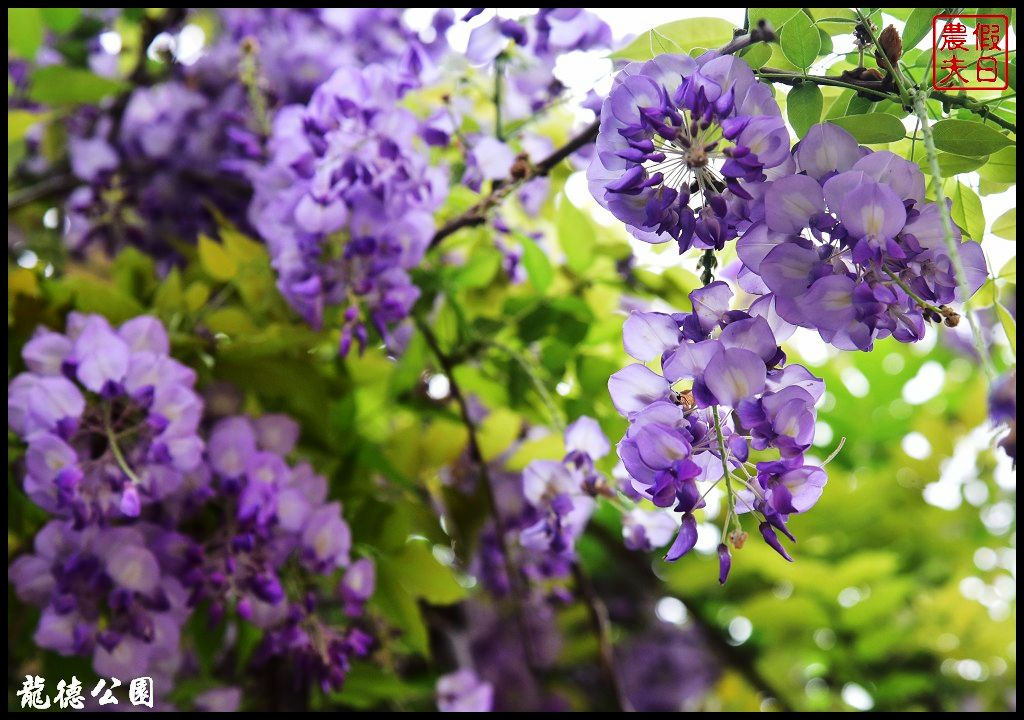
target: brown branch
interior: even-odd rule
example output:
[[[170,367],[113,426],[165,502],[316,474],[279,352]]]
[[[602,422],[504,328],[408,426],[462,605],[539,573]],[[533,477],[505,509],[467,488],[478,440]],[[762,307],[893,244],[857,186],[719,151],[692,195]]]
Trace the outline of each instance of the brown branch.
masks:
[[[71,173],[63,173],[61,174],[48,176],[36,183],[11,192],[8,197],[8,208],[9,212],[36,201],[63,194],[71,190],[81,182]]]
[[[793,712],[794,708],[757,668],[753,654],[746,648],[732,644],[726,630],[717,622],[703,604],[694,597],[673,593],[686,607],[690,618],[713,653],[726,665],[734,669],[750,686],[777,705],[782,712]],[[621,540],[602,525],[591,523],[593,533],[605,549],[619,560],[616,566],[626,568],[631,574],[636,586],[663,589],[663,581],[656,576],[648,564],[637,562],[638,554],[626,549]]]
[[[858,79],[816,75],[805,75],[769,67],[762,67],[754,72],[762,79],[781,84],[796,86],[806,83],[849,89],[878,100],[888,99],[899,104],[904,103],[900,96],[890,90],[891,84],[887,79],[880,80]],[[953,95],[937,90],[931,90],[928,94],[929,99],[935,100],[947,107],[961,107],[1011,132],[1016,133],[1016,125],[1000,116],[985,104],[967,96]]]
[[[512,176],[496,184],[494,190],[469,209],[444,224],[435,232],[429,247],[435,247],[450,235],[464,228],[477,226],[485,223],[491,210],[498,206],[516,189],[525,183],[535,178],[548,175],[557,165],[577,151],[596,140],[600,122],[599,118],[544,159],[532,165],[527,163],[525,169],[514,167]],[[772,41],[776,37],[767,24],[761,21],[758,26],[749,32],[738,31],[730,42],[718,50],[719,54],[733,54],[758,42]]]
[[[491,210],[499,205],[516,189],[526,182],[535,178],[548,175],[558,164],[580,149],[594,141],[597,135],[599,124],[597,120],[568,142],[534,165],[530,166],[519,176],[505,180],[492,192],[483,198],[480,202],[446,223],[436,231],[429,246],[434,248],[445,238],[463,228],[476,226],[485,223]]]
[[[522,642],[528,668],[535,681],[539,681],[536,675],[536,663],[529,632],[529,627],[525,614],[525,595],[523,585],[523,578],[517,564],[513,562],[506,524],[498,507],[488,466],[482,455],[476,425],[472,419],[467,398],[454,376],[456,362],[442,350],[437,338],[426,323],[414,315],[414,321],[441,369],[448,378],[451,396],[456,401],[462,423],[467,431],[467,446],[471,462],[478,468],[490,514],[493,520],[512,595],[515,618]]]
[[[617,702],[619,711],[633,713],[634,709],[622,684],[615,666],[614,651],[607,608],[595,591],[591,581],[585,570],[577,560],[571,564],[574,580],[584,603],[587,607],[592,627],[599,646],[599,658],[603,673],[610,684],[612,692]]]

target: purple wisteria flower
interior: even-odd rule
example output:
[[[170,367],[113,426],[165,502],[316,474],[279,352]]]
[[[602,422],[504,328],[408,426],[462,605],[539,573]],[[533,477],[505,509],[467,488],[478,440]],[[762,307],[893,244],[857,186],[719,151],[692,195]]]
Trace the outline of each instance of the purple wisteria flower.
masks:
[[[203,445],[198,433],[203,404],[193,389],[195,373],[169,356],[169,339],[161,323],[153,317],[139,316],[114,329],[101,315],[70,314],[65,335],[41,328],[21,351],[28,369],[10,381],[8,404],[9,427],[26,442],[24,490],[34,502],[52,514],[73,519],[77,526],[109,519],[138,517],[143,508],[176,492],[201,465]]]
[[[494,123],[482,123],[479,111],[468,98],[446,98],[444,107],[434,112],[425,122],[424,139],[433,146],[448,146],[457,135],[458,149],[466,161],[460,182],[476,192],[484,190],[485,184],[504,181],[523,170],[525,163],[536,163],[550,155],[555,148],[550,139],[528,131],[509,131],[513,125],[525,126],[564,99],[567,90],[555,75],[556,61],[566,53],[606,51],[613,46],[611,28],[595,14],[580,8],[541,8],[538,12],[515,19],[495,15],[471,30],[465,58],[493,76],[482,80],[486,85],[501,88],[494,100]],[[515,194],[526,217],[536,217],[550,196],[551,180],[544,175],[525,181]],[[519,262],[518,239],[510,249],[499,237],[494,241],[505,257],[504,269],[511,282],[520,282],[523,276]],[[513,230],[503,217],[495,214],[491,225],[501,234],[511,234]],[[462,19],[467,22],[481,13],[469,12]],[[514,231],[532,234],[517,227]]]
[[[708,53],[696,59],[683,55],[663,55],[644,63],[631,63],[620,71],[601,110],[595,157],[588,168],[588,180],[593,197],[625,224],[634,236],[651,244],[676,240],[681,252],[691,247],[720,249],[752,220],[748,204],[760,196],[762,182],[789,169],[789,135],[770,88],[758,81],[744,60]]]
[[[204,602],[215,624],[231,610],[265,630],[257,659],[286,655],[296,669],[330,689],[342,685],[351,658],[367,654],[372,639],[358,628],[329,625],[316,607],[325,601],[356,618],[374,590],[373,565],[366,559],[350,565],[351,534],[338,503],[327,501],[327,481],[304,462],[293,465],[287,460],[298,438],[298,425],[285,415],[233,416],[219,421],[208,434],[200,430],[204,404],[192,389],[196,374],[170,357],[168,335],[158,319],[142,315],[115,328],[99,315],[70,314],[65,335],[40,328],[22,352],[27,369],[9,383],[9,427],[25,440],[24,485],[27,495],[54,517],[35,537],[33,552],[16,557],[8,572],[19,598],[42,609],[35,637],[37,645],[60,653],[92,656],[93,667],[103,676],[153,675],[168,688],[189,663],[179,637],[192,612]],[[316,576],[330,576],[348,567],[335,596],[318,597]],[[281,580],[287,571],[291,588]]]
[[[746,230],[736,246],[744,267],[738,278],[743,289],[770,299],[776,312],[789,323],[817,330],[824,340],[843,350],[870,350],[876,339],[892,336],[904,343],[923,338],[926,320],[939,321],[948,316],[945,304],[964,300],[957,287],[955,268],[948,252],[938,205],[925,201],[925,179],[918,166],[887,151],[868,152],[843,129],[829,123],[813,126],[793,151],[796,173],[774,180],[763,195],[763,218]],[[983,252],[976,242],[961,242],[960,230],[954,227],[958,255],[967,275],[970,295],[984,283],[987,273]]]
[[[464,668],[440,677],[437,682],[436,690],[438,709],[442,712],[491,712],[493,705],[494,688],[491,684],[480,679],[472,669]]]
[[[520,543],[535,554],[564,559],[573,559],[575,542],[584,530],[596,506],[595,496],[608,493],[608,482],[604,475],[595,469],[594,462],[608,454],[611,446],[595,419],[583,415],[566,429],[564,438],[567,454],[561,462],[542,460],[534,460],[523,471],[523,494],[527,502],[539,515],[538,519],[520,532]]]
[[[448,49],[444,31],[455,21],[451,10],[440,10],[422,37],[404,24],[400,8],[226,8],[217,10],[221,33],[194,63],[176,63],[168,80],[133,90],[121,116],[89,106],[72,114],[67,124],[69,161],[74,175],[83,182],[68,197],[65,235],[68,246],[76,252],[97,244],[112,252],[126,245],[141,247],[163,260],[178,257],[174,242],[193,242],[200,233],[215,233],[217,226],[210,204],[238,225],[246,226],[246,210],[252,191],[249,175],[265,160],[266,131],[276,110],[287,105],[308,102],[316,88],[341,67],[363,68],[372,62],[385,66],[394,82],[403,89],[418,87],[436,75],[437,63]]]
[[[783,332],[786,324],[771,316],[770,307],[762,301],[748,312],[729,309],[733,292],[720,280],[690,293],[692,313],[633,312],[626,321],[623,334],[626,351],[642,363],[660,361],[660,373],[638,363],[626,367],[609,378],[609,388],[614,405],[630,424],[617,452],[632,481],[632,490],[658,507],[681,513],[681,525],[665,559],[676,560],[696,546],[698,529],[695,511],[705,506],[704,496],[728,474],[741,491],[730,495],[725,526],[740,513],[752,512],[764,519],[769,533],[775,527],[792,538],[785,524],[789,515],[808,510],[816,502],[826,481],[823,469],[804,463],[803,454],[813,442],[816,403],[824,391],[824,383],[800,365],[786,365],[773,323]],[[776,450],[782,459],[753,465],[748,460],[752,451]],[[720,554],[722,582],[727,576],[731,561],[728,550]]]
[[[52,520],[40,530],[34,541],[34,553],[18,557],[10,566],[9,577],[20,599],[42,608],[34,639],[39,646],[66,655],[91,655],[94,669],[102,675],[131,676],[143,670],[170,682],[184,659],[178,638],[190,611],[185,590],[174,574],[173,563],[152,550],[171,534],[150,523],[138,523],[130,527],[86,527],[78,530],[68,521]]]
[[[544,108],[560,95],[564,88],[554,75],[556,60],[562,55],[573,51],[606,50],[612,46],[611,28],[595,14],[581,8],[541,8],[537,13],[518,19],[505,18],[496,15],[471,31],[465,57],[474,65],[490,65],[500,58],[504,89],[501,110],[503,118],[514,120],[528,117]]]
[[[1015,467],[1016,459],[1016,371],[1014,370],[997,379],[993,384],[989,396],[989,415],[994,424],[1007,427],[1008,431],[1000,440],[999,444],[1011,459]]]
[[[394,325],[405,319],[420,293],[407,274],[419,263],[433,234],[433,213],[445,196],[445,172],[430,165],[414,143],[421,127],[413,115],[396,104],[403,90],[386,67],[375,65],[361,70],[342,68],[316,90],[308,106],[288,106],[275,117],[268,164],[254,174],[255,193],[248,217],[268,244],[280,289],[288,301],[312,326],[321,326],[327,306],[345,305],[340,352],[345,355],[353,340],[365,348],[369,323],[388,341]]]

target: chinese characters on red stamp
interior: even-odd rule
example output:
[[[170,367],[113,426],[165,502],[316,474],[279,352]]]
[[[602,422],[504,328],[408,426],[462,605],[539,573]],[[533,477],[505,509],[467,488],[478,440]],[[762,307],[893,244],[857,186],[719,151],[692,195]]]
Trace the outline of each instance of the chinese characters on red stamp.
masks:
[[[1008,87],[1009,56],[1008,17],[1004,15],[935,15],[932,22],[932,88],[938,90],[1002,90]]]

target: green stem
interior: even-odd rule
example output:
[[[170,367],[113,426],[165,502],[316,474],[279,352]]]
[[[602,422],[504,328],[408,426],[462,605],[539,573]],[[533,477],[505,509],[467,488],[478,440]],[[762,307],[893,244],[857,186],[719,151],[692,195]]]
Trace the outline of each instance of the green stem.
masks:
[[[881,266],[881,269],[919,305],[923,309],[932,310],[942,315],[942,309],[924,300],[917,294],[898,276],[887,268]]]
[[[860,21],[876,49],[877,53],[882,59],[884,67],[888,70],[897,86],[901,103],[905,105],[912,94],[906,86],[905,80],[900,72],[890,61],[888,56],[880,44],[872,26],[870,19],[858,8],[856,11]]]
[[[503,141],[504,139],[502,109],[503,81],[503,68],[504,62],[503,55],[499,54],[495,59],[494,69],[495,76],[493,100],[495,108],[496,121],[495,128],[495,135],[498,140]]]
[[[990,379],[995,378],[995,371],[986,345],[974,316],[973,310],[969,307],[970,289],[955,237],[953,223],[943,190],[943,180],[926,106],[927,93],[923,90],[919,90],[914,94],[913,106],[920,122],[922,135],[934,187],[943,229],[943,235],[950,260],[954,267],[957,284],[977,353],[986,372]]]
[[[104,422],[104,427],[109,446],[118,465],[124,474],[136,485],[141,485],[142,482],[132,469],[126,459],[117,442],[117,437],[112,428],[108,409]]]
[[[518,365],[528,377],[542,401],[549,416],[551,422],[560,432],[564,431],[566,424],[563,416],[543,382],[529,362],[516,350],[497,341],[484,339],[483,343],[505,354]]]
[[[731,481],[732,475],[731,471],[728,465],[728,454],[725,442],[718,406],[716,404],[712,409],[715,430],[722,463],[724,479],[726,484],[727,498],[726,516],[723,531],[728,529],[731,521],[737,529],[741,529],[738,519],[735,515],[734,508],[734,492]],[[723,535],[728,534],[723,532]]]

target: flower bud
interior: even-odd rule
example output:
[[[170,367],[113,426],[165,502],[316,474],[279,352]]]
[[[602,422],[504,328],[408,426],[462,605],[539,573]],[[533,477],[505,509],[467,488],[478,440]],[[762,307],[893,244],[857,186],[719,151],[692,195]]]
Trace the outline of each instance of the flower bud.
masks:
[[[876,59],[881,67],[885,67],[885,59],[888,59],[888,63],[895,68],[901,57],[903,49],[900,35],[893,25],[888,25],[878,38],[878,45],[881,51],[876,51],[875,55]]]

